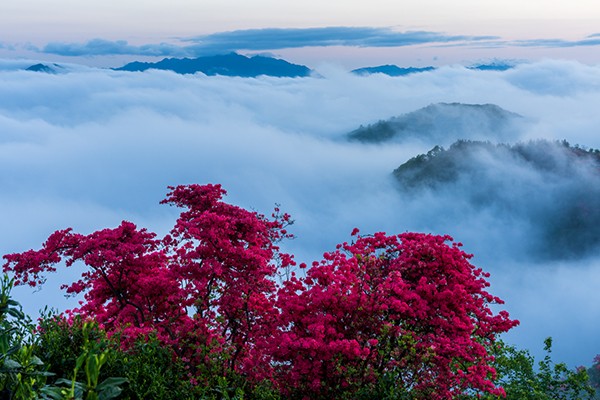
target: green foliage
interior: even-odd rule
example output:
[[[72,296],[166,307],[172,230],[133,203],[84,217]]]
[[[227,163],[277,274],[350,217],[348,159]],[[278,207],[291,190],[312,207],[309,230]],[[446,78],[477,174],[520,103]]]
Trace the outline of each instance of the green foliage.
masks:
[[[595,395],[594,399],[600,399],[600,369],[598,361],[600,360],[596,357],[594,365],[587,369],[587,371],[589,378],[590,385],[595,389]]]
[[[93,342],[97,352],[107,350],[108,342],[105,333],[94,323],[86,323],[80,316],[76,316],[69,320],[62,316],[55,315],[53,311],[44,311],[39,322],[38,335],[38,354],[47,363],[57,379],[64,378],[71,378],[78,359]],[[85,379],[85,369],[77,368],[77,379]]]
[[[120,347],[120,337],[118,333],[108,338],[106,334],[97,324],[83,321],[79,316],[69,321],[62,317],[46,313],[40,322],[39,337],[39,351],[48,361],[51,370],[60,378],[53,382],[55,386],[44,389],[43,394],[50,399],[61,399],[72,395],[76,399],[109,399],[111,394],[118,395],[120,399],[136,399],[187,400],[197,399],[210,400],[276,400],[280,398],[277,390],[266,384],[251,386],[245,378],[235,373],[228,373],[227,377],[213,371],[191,371],[189,366],[169,348],[160,343],[154,334],[146,338],[140,338],[129,348],[125,350]],[[199,385],[193,385],[189,376],[193,376],[199,381]],[[118,376],[124,378],[112,378]]]
[[[194,399],[194,388],[191,384],[187,375],[188,371],[180,359],[175,358],[171,350],[161,344],[153,335],[146,340],[140,339],[127,352],[116,347],[114,360],[109,367],[112,375],[121,375],[127,377],[129,384],[124,390],[122,398],[129,399]]]
[[[67,385],[65,386],[58,386],[46,387],[42,389],[42,393],[51,399],[56,400],[64,399],[83,400],[109,400],[117,398],[123,389],[119,386],[127,382],[127,378],[114,377],[110,377],[100,381],[102,366],[109,360],[111,349],[103,348],[102,343],[92,339],[98,331],[97,324],[90,322],[84,322],[81,328],[83,343],[81,354],[77,357],[73,371],[71,380],[62,378],[55,381],[56,385]],[[77,381],[79,371],[84,371],[85,382],[81,382]]]
[[[257,385],[250,385],[249,381],[244,377],[234,372],[224,376],[207,377],[211,380],[207,384],[196,387],[198,398],[204,400],[278,400],[282,399],[281,394],[268,382],[263,382]]]
[[[506,400],[575,400],[594,399],[594,390],[590,384],[588,374],[584,368],[570,369],[563,363],[554,363],[551,358],[552,338],[547,338],[544,342],[545,357],[539,362],[536,370],[534,358],[525,350],[519,350],[514,347],[499,341],[495,353],[496,358],[495,365],[498,375],[496,383],[506,389]],[[494,399],[494,397],[483,397],[487,399]]]
[[[51,374],[46,371],[43,363],[34,353],[36,344],[32,334],[33,326],[29,317],[24,314],[19,303],[12,299],[10,295],[14,282],[4,275],[0,284],[0,397],[6,399],[36,399],[38,391],[45,385],[46,379]]]
[[[192,373],[189,366],[154,336],[138,340],[128,351],[119,348],[119,334],[109,338],[97,324],[75,317],[71,321],[48,313],[41,319],[36,336],[32,335],[34,327],[30,319],[23,313],[19,304],[10,297],[12,282],[5,275],[1,282],[0,311],[0,397],[8,399],[87,400],[136,399],[273,400],[282,399],[278,390],[267,382],[252,385],[244,376],[230,371],[225,374],[215,374],[208,371]],[[600,380],[598,370],[570,369],[563,363],[554,363],[551,358],[552,338],[544,340],[546,355],[538,364],[528,352],[498,341],[492,351],[495,357],[494,365],[498,374],[495,383],[505,388],[507,400],[577,400],[594,399],[595,391],[591,384]],[[409,390],[405,390],[397,385],[397,372],[385,371],[372,383],[360,388],[349,397],[339,397],[344,400],[354,399],[410,400],[424,398]],[[478,398],[493,400],[502,398],[488,395],[464,394],[463,399]],[[190,375],[202,382],[194,385],[190,381]],[[58,377],[51,386],[45,383],[54,376]]]
[[[174,359],[172,352],[168,348],[161,346],[154,336],[145,341],[139,340],[128,352],[119,348],[119,336],[116,335],[109,339],[104,331],[95,324],[83,321],[79,316],[69,321],[62,317],[46,314],[40,323],[40,351],[48,362],[52,371],[59,377],[70,377],[71,379],[58,379],[55,384],[63,385],[67,383],[73,392],[81,393],[88,387],[98,386],[100,390],[117,382],[124,383],[124,381],[116,381],[110,377],[119,376],[126,378],[127,384],[123,386],[120,398],[127,399],[180,399],[193,398],[191,385],[182,362]],[[98,384],[98,380],[103,380],[104,385]],[[80,382],[86,379],[86,385]],[[61,388],[61,394],[66,388]]]
[[[351,400],[369,400],[373,399],[386,400],[409,400],[416,399],[415,394],[410,391],[405,390],[402,386],[397,384],[397,380],[398,378],[396,374],[389,372],[391,373],[386,373],[379,377],[375,383],[361,388],[353,395],[344,397],[344,399]]]

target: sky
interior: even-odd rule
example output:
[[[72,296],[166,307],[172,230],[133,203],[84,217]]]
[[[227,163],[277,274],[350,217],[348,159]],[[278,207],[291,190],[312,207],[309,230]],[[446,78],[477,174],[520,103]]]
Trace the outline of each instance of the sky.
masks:
[[[572,259],[547,259],[527,252],[527,242],[536,240],[537,230],[518,212],[506,215],[492,208],[475,210],[460,202],[473,188],[461,185],[441,193],[407,197],[398,192],[390,173],[410,158],[428,151],[437,143],[421,142],[374,146],[347,142],[345,135],[356,128],[440,102],[490,103],[524,116],[528,122],[514,141],[544,138],[600,149],[598,105],[600,101],[600,2],[581,0],[576,4],[559,1],[385,1],[355,2],[215,1],[52,1],[3,0],[0,4],[0,202],[0,255],[38,247],[53,230],[69,227],[83,233],[118,225],[124,218],[164,235],[170,228],[177,211],[158,204],[171,184],[220,182],[229,193],[229,202],[267,214],[277,203],[294,217],[296,239],[285,245],[301,261],[310,262],[348,238],[354,226],[366,233],[380,231],[397,233],[409,230],[450,234],[476,256],[472,262],[491,272],[492,293],[506,299],[506,309],[522,323],[507,339],[540,355],[544,338],[554,336],[555,357],[572,365],[588,364],[600,350],[597,341],[600,330],[600,254],[594,253]],[[177,75],[169,72],[126,73],[97,68],[120,65],[131,60],[202,55],[230,51],[271,54],[318,69],[319,76],[292,79],[263,77],[255,79]],[[60,295],[58,286],[77,272],[68,270],[50,277],[41,292],[19,287],[14,292],[30,314],[48,304],[64,309],[75,304]],[[396,78],[379,75],[360,77],[346,72],[351,68],[393,63],[403,66],[443,65],[436,71]],[[472,71],[458,66],[491,59],[527,60],[505,72]],[[535,188],[548,188],[543,177],[517,168],[499,177],[501,183],[530,179]],[[61,63],[57,75],[22,71],[36,60]],[[510,194],[517,206],[530,199],[531,191],[514,189]]]
[[[579,0],[575,3],[560,0],[504,1],[486,1],[462,0],[450,2],[441,0],[407,1],[374,0],[367,3],[355,1],[327,2],[312,0],[300,2],[261,0],[252,2],[236,0],[172,1],[168,2],[127,0],[117,2],[60,0],[50,2],[43,0],[5,0],[0,5],[0,57],[23,57],[53,61],[75,61],[90,65],[113,67],[140,57],[159,58],[169,56],[198,56],[218,52],[265,52],[313,67],[325,62],[353,68],[390,63],[418,66],[476,62],[483,59],[504,58],[536,60],[546,58],[566,58],[592,64],[598,63],[600,39],[597,23],[600,18],[600,5],[592,0]]]

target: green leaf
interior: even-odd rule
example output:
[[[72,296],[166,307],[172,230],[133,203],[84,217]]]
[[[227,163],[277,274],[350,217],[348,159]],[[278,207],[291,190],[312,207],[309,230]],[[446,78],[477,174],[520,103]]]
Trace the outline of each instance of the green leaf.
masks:
[[[63,400],[64,398],[64,392],[63,394],[64,389],[61,388],[56,386],[46,386],[42,388],[41,387],[40,392],[44,395],[43,398],[46,399]]]
[[[88,385],[94,387],[98,384],[99,370],[100,370],[99,365],[99,356],[95,354],[88,357],[85,368],[86,373],[88,381]]]
[[[11,316],[18,319],[24,319],[25,317],[24,313],[17,309],[11,308],[9,309],[8,309],[7,313]]]
[[[22,365],[18,362],[12,359],[8,358],[4,361],[4,369],[13,370],[19,369],[22,368]]]
[[[55,376],[56,374],[52,372],[46,371],[37,371],[29,374],[32,375],[48,377]]]
[[[70,385],[72,384],[72,380],[63,378],[60,378],[56,380],[55,384],[59,385],[63,384],[71,386]]]
[[[115,386],[111,386],[99,392],[98,399],[99,400],[110,400],[114,399],[118,397],[122,391],[121,387]]]
[[[76,363],[75,370],[80,370],[83,365],[84,361],[85,362],[88,355],[87,351],[86,351],[77,358]]]
[[[21,345],[19,344],[14,346],[13,346],[6,351],[4,355],[6,357],[8,357],[15,354],[21,349]]]
[[[98,391],[104,390],[109,387],[112,386],[118,386],[128,382],[128,378],[118,377],[111,377],[106,379],[96,387]]]
[[[38,357],[34,355],[31,359],[30,361],[30,365],[43,366],[44,364],[42,360]]]

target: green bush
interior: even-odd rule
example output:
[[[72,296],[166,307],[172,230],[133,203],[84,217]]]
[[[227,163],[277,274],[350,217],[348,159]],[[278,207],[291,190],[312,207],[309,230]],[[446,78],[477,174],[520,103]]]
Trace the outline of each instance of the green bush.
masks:
[[[544,342],[544,349],[546,353],[544,359],[538,362],[537,369],[534,359],[527,350],[519,350],[500,341],[495,349],[496,357],[495,365],[498,375],[496,383],[506,389],[506,400],[575,400],[594,399],[594,390],[590,384],[586,368],[569,369],[564,363],[554,363],[551,358],[552,338],[547,338]],[[483,397],[488,400],[493,397]]]
[[[47,377],[52,374],[46,371],[44,364],[35,354],[36,344],[35,338],[32,334],[34,327],[29,317],[24,314],[19,303],[12,299],[10,295],[13,286],[13,282],[7,275],[3,275],[0,285],[0,397],[4,399],[37,399],[39,390],[45,385]]]

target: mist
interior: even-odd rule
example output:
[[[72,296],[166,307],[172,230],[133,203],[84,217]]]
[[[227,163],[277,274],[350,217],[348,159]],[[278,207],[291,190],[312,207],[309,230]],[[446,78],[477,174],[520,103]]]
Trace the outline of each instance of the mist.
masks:
[[[24,61],[0,61],[0,207],[3,224],[0,233],[0,253],[5,254],[39,247],[52,231],[70,226],[82,233],[115,226],[124,218],[163,235],[170,229],[178,210],[159,204],[169,185],[193,183],[221,183],[228,192],[227,201],[268,215],[277,203],[296,220],[291,230],[298,237],[283,245],[299,261],[319,260],[323,252],[346,240],[355,226],[363,233],[417,231],[451,235],[475,256],[471,262],[491,273],[491,292],[503,298],[512,317],[522,321],[505,339],[539,356],[546,336],[554,337],[554,358],[575,365],[588,365],[600,350],[598,346],[600,303],[600,253],[597,247],[569,258],[545,257],[531,248],[541,237],[528,217],[533,211],[474,207],[469,198],[475,189],[464,182],[435,191],[427,190],[409,195],[400,191],[392,172],[414,156],[425,153],[439,143],[423,140],[399,143],[366,144],[347,141],[347,134],[358,127],[411,112],[435,103],[493,104],[527,119],[511,143],[540,139],[559,140],[599,149],[600,67],[551,60],[523,65],[505,72],[475,71],[456,66],[404,77],[356,76],[329,64],[318,67],[318,76],[303,78],[239,78],[180,75],[163,71],[133,73],[69,66],[56,75],[23,71]],[[58,287],[78,271],[67,270],[51,276],[43,289],[33,293],[29,288],[16,288],[14,294],[31,315],[47,304],[63,309],[76,306],[75,301],[63,299]],[[530,170],[515,167],[504,171],[498,182],[525,182]],[[510,198],[525,198],[531,194],[529,185],[510,185]],[[494,168],[489,167],[486,174],[494,179]]]

